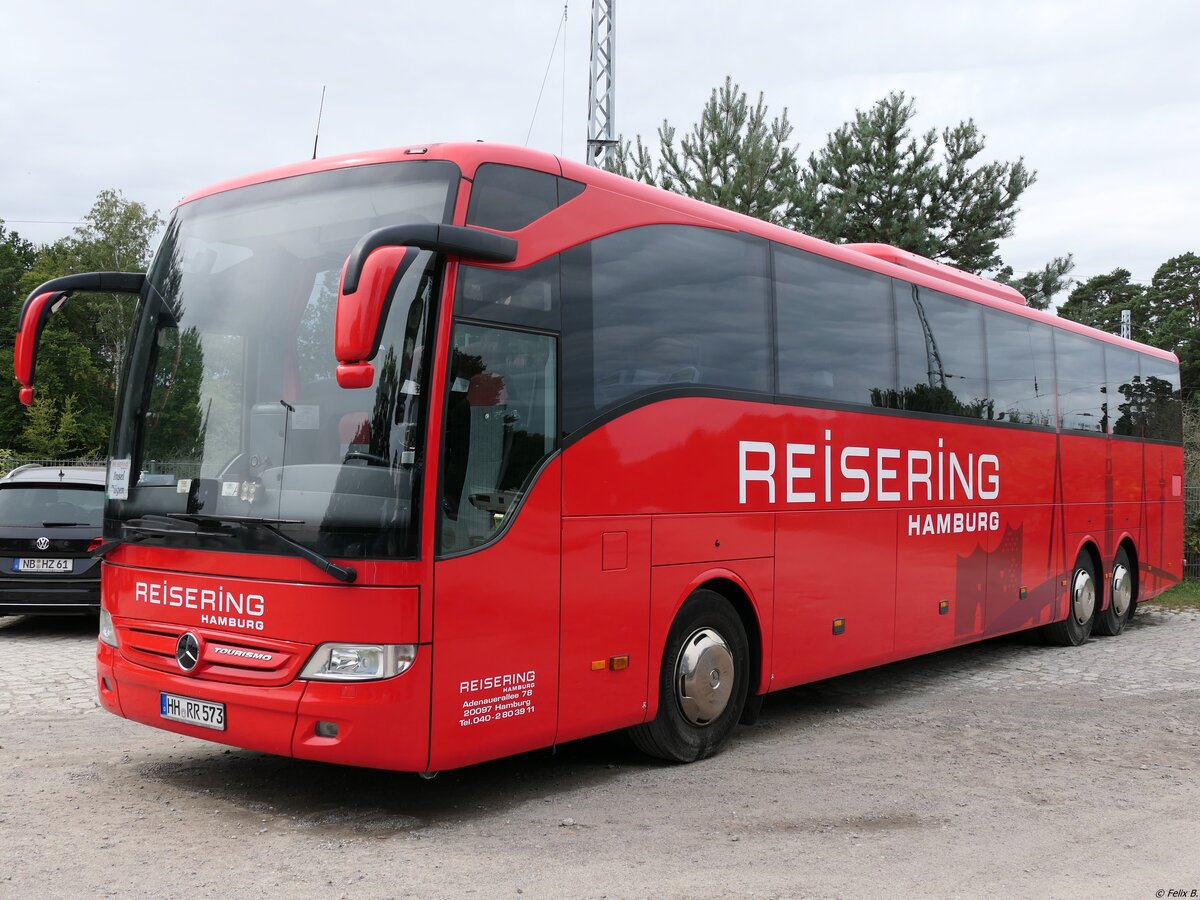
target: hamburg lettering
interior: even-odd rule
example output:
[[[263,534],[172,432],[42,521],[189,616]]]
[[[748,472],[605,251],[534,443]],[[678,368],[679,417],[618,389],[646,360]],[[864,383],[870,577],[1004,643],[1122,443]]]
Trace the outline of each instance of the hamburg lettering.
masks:
[[[1000,514],[995,511],[971,511],[964,512],[925,514],[912,514],[907,517],[907,535],[911,537],[940,534],[951,534],[1000,531]]]
[[[936,450],[836,445],[831,430],[826,429],[823,443],[783,443],[739,440],[739,504],[746,505],[752,497],[757,502],[797,504],[828,503],[908,502],[927,503],[944,501],[997,500],[1000,492],[1000,458],[990,453],[965,453],[946,447],[944,438],[938,438]]]
[[[201,624],[213,626],[262,631],[265,624],[260,620],[202,614],[200,618]]]

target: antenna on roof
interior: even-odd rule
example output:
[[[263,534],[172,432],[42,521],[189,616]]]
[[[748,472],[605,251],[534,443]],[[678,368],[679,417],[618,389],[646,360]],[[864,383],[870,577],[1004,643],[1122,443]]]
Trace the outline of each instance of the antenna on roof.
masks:
[[[326,86],[323,84],[316,130],[316,133],[314,138],[313,159],[317,159],[317,147],[319,139],[319,131],[323,110],[324,99]]]

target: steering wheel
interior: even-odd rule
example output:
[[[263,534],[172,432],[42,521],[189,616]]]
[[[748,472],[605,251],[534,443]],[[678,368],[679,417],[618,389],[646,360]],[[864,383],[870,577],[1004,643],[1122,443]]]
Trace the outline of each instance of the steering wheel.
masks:
[[[355,460],[361,460],[371,464],[383,466],[390,466],[390,461],[384,457],[364,451],[352,450],[346,453],[344,457],[344,462]]]

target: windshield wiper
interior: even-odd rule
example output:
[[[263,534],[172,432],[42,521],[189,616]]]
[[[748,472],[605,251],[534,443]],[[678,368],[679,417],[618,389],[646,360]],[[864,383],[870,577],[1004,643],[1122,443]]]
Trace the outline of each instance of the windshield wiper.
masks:
[[[80,527],[88,525],[93,523],[66,521],[59,522],[53,521],[40,523],[43,528],[60,527]]]
[[[158,515],[148,514],[121,523],[122,537],[103,543],[90,552],[93,558],[102,558],[120,545],[138,542],[152,536],[181,535],[196,535],[228,540],[233,538],[231,534],[210,529],[196,528],[189,528],[175,519]],[[126,532],[133,532],[132,538],[124,536]]]
[[[327,574],[344,583],[353,583],[358,576],[355,567],[340,565],[313,550],[286,536],[277,530],[276,526],[283,525],[303,524],[302,520],[226,515],[181,513],[169,513],[166,518],[172,521],[191,522],[201,527],[198,533],[206,534],[213,533],[202,527],[207,523],[229,524],[258,529],[272,536],[277,543],[288,548],[296,555],[312,564]]]

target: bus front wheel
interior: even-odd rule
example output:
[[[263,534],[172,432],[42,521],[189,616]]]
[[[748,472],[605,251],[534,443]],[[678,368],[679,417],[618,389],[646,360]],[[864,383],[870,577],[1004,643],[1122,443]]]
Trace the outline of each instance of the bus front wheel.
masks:
[[[749,683],[749,656],[747,635],[740,618],[725,598],[714,591],[701,589],[696,591],[684,602],[669,631],[660,669],[658,711],[653,721],[630,728],[631,738],[637,747],[647,754],[675,762],[691,762],[713,755],[724,746],[742,714]]]
[[[1099,600],[1099,585],[1093,559],[1087,550],[1081,550],[1072,569],[1068,585],[1069,594],[1068,615],[1063,621],[1044,626],[1043,635],[1049,643],[1064,646],[1077,646],[1085,642],[1091,634],[1096,617],[1096,610]]]
[[[1121,546],[1114,559],[1109,587],[1109,606],[1096,615],[1095,631],[1099,634],[1113,636],[1120,634],[1131,617],[1136,604],[1136,576],[1125,548]]]

